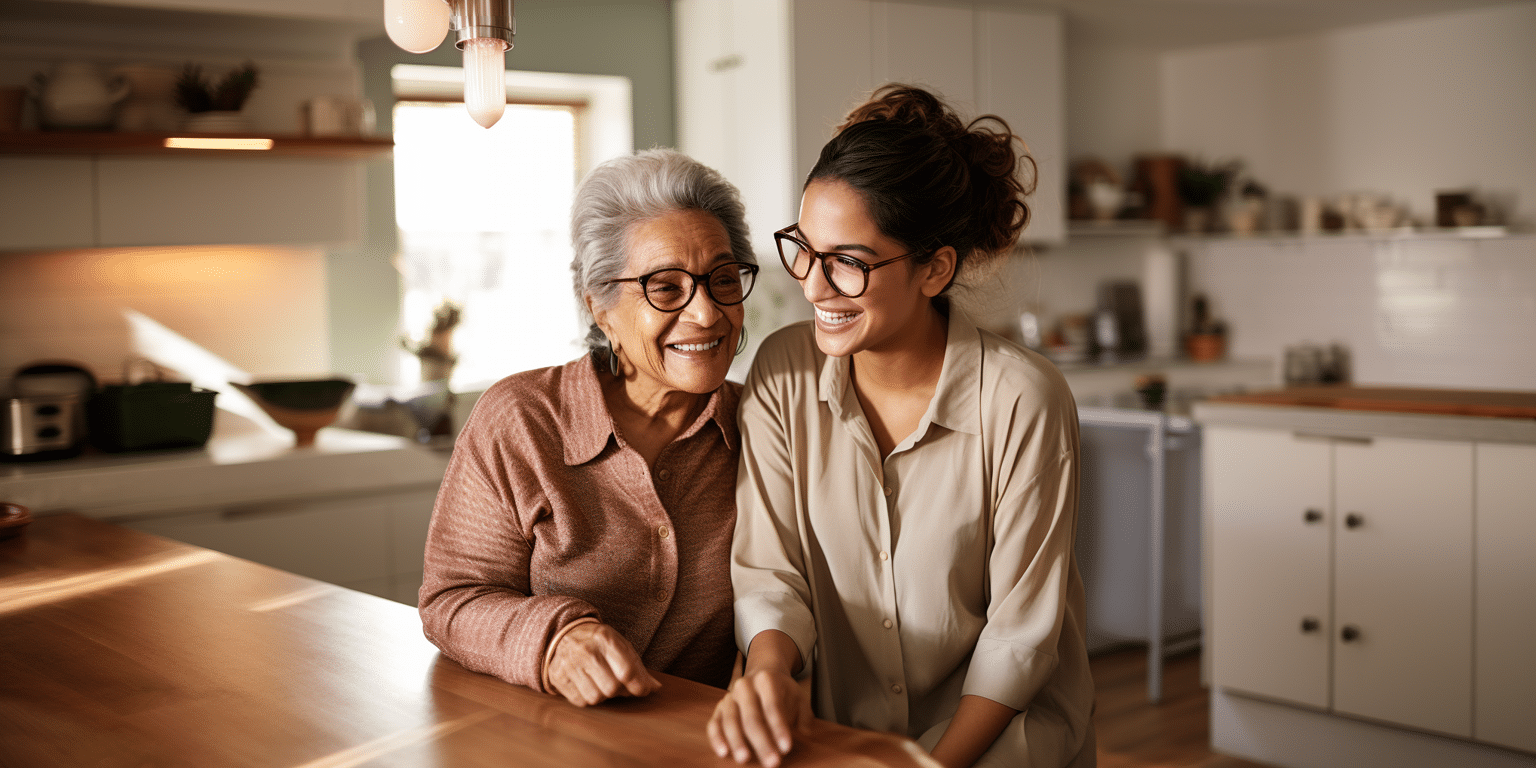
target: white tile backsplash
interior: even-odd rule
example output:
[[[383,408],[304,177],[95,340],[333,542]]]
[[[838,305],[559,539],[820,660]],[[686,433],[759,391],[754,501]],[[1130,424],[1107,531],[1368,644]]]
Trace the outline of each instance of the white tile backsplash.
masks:
[[[325,256],[321,250],[294,248],[207,246],[201,247],[98,249],[0,254],[0,379],[7,379],[17,367],[39,359],[69,359],[87,364],[103,379],[118,379],[124,359],[135,353],[124,311],[138,311],[256,377],[305,376],[329,372]]]
[[[1416,386],[1536,390],[1536,356],[1530,339],[1536,331],[1536,235],[1486,239],[1443,237],[1375,238],[1370,237],[1181,240],[1190,261],[1191,289],[1211,296],[1214,314],[1228,323],[1230,355],[1281,358],[1285,346],[1304,342],[1345,344],[1352,354],[1353,380],[1362,383]]]

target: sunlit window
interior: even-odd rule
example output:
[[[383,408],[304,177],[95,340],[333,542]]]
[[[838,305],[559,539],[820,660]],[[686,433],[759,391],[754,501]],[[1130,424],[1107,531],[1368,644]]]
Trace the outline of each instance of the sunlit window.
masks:
[[[454,390],[477,389],[511,373],[566,362],[580,354],[578,321],[570,284],[569,207],[577,177],[577,106],[510,104],[501,120],[487,131],[469,119],[461,102],[399,101],[394,108],[394,156],[396,213],[401,239],[399,261],[404,287],[402,320],[408,333],[423,337],[433,322],[434,310],[447,300],[462,307],[461,319],[451,338],[458,360],[451,379]],[[416,359],[406,356],[399,376],[402,383],[421,380]]]

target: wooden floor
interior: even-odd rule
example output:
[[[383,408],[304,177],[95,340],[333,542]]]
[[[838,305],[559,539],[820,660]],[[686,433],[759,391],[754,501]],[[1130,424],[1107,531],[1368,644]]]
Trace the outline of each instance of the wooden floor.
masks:
[[[1155,706],[1148,702],[1146,692],[1146,650],[1138,648],[1101,654],[1090,659],[1097,691],[1095,719],[1098,744],[1098,766],[1106,768],[1268,768],[1257,763],[1211,753],[1209,747],[1208,692],[1200,685],[1200,656],[1198,650],[1168,659],[1164,669],[1164,700]]]

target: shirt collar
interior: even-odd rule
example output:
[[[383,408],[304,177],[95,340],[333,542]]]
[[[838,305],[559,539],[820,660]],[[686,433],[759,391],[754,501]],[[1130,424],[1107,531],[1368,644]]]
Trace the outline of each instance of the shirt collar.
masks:
[[[622,444],[622,439],[617,433],[599,381],[594,358],[590,354],[565,365],[559,388],[559,424],[563,440],[564,461],[569,466],[584,464],[596,458],[608,445],[611,439]],[[735,415],[739,394],[737,386],[727,381],[711,395],[704,409],[697,418],[676,440],[680,441],[689,438],[711,423],[716,425],[728,450],[734,450],[739,440]]]
[[[980,331],[964,313],[951,305],[949,312],[945,353],[940,376],[933,398],[922,422],[931,422],[955,431],[980,434],[979,385],[983,360]],[[849,357],[825,356],[818,381],[818,400],[828,402],[837,413],[852,407],[857,402],[850,386]]]

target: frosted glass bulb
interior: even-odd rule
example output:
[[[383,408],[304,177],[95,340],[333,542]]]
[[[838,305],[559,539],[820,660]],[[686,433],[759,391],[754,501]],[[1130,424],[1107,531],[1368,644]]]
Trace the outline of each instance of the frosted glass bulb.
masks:
[[[465,76],[464,98],[467,110],[473,119],[484,128],[490,128],[503,116],[506,102],[506,91],[504,71],[504,56],[507,46],[504,41],[492,38],[474,38],[463,42],[463,65]]]
[[[446,0],[384,0],[384,15],[387,34],[397,46],[411,53],[425,53],[436,49],[447,34],[450,24],[451,8]]]

